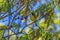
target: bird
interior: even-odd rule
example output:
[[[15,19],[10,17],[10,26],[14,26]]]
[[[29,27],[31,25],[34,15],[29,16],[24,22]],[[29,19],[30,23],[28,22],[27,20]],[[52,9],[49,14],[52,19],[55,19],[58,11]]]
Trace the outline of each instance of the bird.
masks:
[[[38,16],[34,13],[32,12],[30,16],[30,20],[32,21],[35,23],[36,27],[37,26],[36,22],[33,21],[37,21],[35,20],[37,20]]]
[[[30,17],[31,21],[35,21],[37,19],[37,15],[35,13],[31,13]]]

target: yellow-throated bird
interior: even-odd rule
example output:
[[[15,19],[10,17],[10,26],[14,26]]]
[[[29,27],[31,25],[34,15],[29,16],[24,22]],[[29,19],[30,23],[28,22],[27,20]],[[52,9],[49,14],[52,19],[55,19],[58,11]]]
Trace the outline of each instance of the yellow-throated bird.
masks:
[[[37,20],[38,16],[37,14],[36,16],[36,14],[32,12],[30,16],[30,20],[34,22],[35,21]],[[35,24],[37,27],[36,21]]]

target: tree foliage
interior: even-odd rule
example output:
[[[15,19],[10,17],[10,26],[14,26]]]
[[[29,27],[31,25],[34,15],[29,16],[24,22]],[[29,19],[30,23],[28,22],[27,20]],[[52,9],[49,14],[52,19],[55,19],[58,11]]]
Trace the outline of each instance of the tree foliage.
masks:
[[[60,11],[59,7],[60,9],[60,4],[59,6],[60,2],[59,4],[60,1],[58,0],[53,0],[47,1],[49,0],[43,0],[43,3],[42,0],[0,0],[0,20],[3,21],[1,22],[5,24],[1,24],[0,27],[0,40],[8,40],[6,39],[11,40],[60,40],[60,31],[59,33],[60,27],[60,22],[59,24],[60,20],[59,17],[60,19],[60,12],[57,16],[57,13],[55,13],[55,9],[57,8],[59,12]]]

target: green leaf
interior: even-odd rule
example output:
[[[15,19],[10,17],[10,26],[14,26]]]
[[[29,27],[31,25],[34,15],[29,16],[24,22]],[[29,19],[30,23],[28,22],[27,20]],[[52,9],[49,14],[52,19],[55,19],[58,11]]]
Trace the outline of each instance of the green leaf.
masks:
[[[24,33],[24,35],[18,38],[18,40],[29,40],[28,37],[28,35],[25,35]]]
[[[0,29],[6,29],[7,28],[5,24],[4,23],[0,23]]]
[[[3,35],[5,30],[0,30],[0,40],[5,40],[7,39],[3,38]]]

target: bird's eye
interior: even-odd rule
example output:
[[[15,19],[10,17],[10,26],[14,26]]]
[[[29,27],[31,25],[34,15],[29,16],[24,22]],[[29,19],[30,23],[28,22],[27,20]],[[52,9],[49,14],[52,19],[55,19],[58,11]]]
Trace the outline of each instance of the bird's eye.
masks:
[[[34,15],[34,13],[31,14]]]

